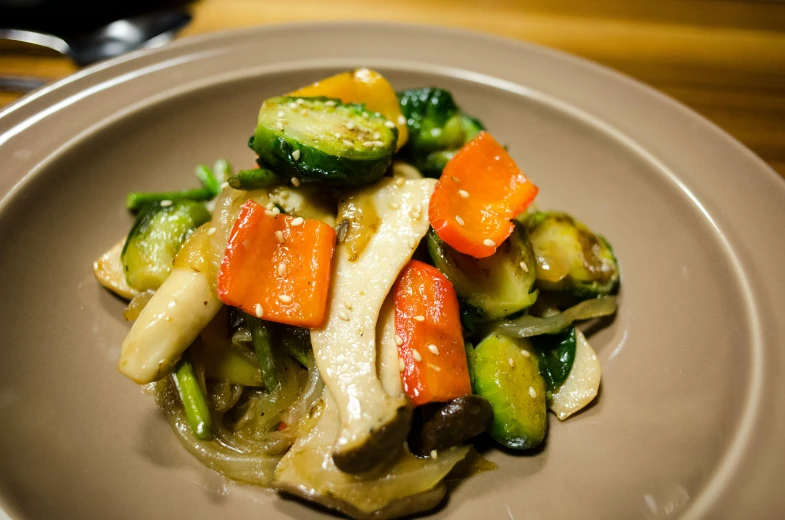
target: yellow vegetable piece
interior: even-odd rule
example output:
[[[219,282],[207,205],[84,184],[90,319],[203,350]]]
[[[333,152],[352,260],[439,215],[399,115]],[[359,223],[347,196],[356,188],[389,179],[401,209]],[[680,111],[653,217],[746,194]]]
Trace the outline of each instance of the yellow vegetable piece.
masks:
[[[395,124],[398,129],[397,149],[402,148],[408,139],[408,131],[406,122],[401,113],[397,96],[391,84],[378,72],[365,68],[360,68],[350,72],[341,73],[324,79],[290,93],[289,96],[310,97],[317,97],[322,96],[339,99],[344,103],[363,103],[368,111],[381,113],[387,119]]]

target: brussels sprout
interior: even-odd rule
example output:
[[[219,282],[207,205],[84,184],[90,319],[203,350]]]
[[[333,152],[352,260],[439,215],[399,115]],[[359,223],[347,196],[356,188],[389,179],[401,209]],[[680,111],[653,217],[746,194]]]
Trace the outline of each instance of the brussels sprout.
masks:
[[[536,286],[544,291],[554,291],[573,298],[584,299],[615,293],[621,283],[617,260],[610,245],[602,236],[594,234],[589,228],[566,213],[558,212],[534,212],[523,219],[533,247],[537,265],[537,272]]]
[[[480,121],[460,111],[449,92],[442,89],[429,87],[402,91],[398,93],[402,113],[406,118],[410,134],[409,141],[402,151],[403,155],[426,176],[438,177],[445,165],[461,146],[477,135],[484,127]]]

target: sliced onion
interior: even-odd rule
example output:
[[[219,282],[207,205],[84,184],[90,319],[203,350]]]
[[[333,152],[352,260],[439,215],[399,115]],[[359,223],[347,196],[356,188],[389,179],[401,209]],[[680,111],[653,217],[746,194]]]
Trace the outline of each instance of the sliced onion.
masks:
[[[557,314],[547,317],[538,317],[526,315],[516,319],[499,322],[492,326],[489,333],[501,333],[510,337],[522,338],[559,332],[576,321],[592,319],[612,315],[616,310],[616,296],[607,296],[584,301]]]

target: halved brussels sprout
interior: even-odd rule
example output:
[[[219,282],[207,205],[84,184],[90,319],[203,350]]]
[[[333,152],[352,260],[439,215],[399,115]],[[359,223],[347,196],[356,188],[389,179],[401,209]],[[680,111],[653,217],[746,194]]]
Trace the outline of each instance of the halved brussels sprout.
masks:
[[[537,264],[536,275],[536,286],[542,290],[559,292],[578,299],[586,299],[614,293],[618,290],[620,279],[618,263],[610,245],[602,236],[594,234],[589,228],[566,213],[552,211],[546,212],[537,211],[527,216],[524,220],[534,252]]]

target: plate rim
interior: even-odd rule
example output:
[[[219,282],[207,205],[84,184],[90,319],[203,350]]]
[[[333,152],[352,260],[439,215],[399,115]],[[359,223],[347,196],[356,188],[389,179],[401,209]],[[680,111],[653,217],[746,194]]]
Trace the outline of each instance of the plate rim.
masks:
[[[387,30],[415,30],[483,41],[490,44],[521,49],[565,63],[571,67],[590,71],[606,81],[632,89],[691,120],[702,130],[710,133],[709,139],[719,139],[740,160],[748,164],[761,183],[767,182],[777,191],[781,201],[785,201],[785,180],[759,157],[720,127],[675,99],[633,78],[598,63],[554,49],[535,44],[474,31],[450,27],[393,22],[350,21],[346,22],[314,22],[281,24],[229,30],[186,37],[160,48],[139,51],[94,65],[21,98],[0,111],[0,129],[9,119],[12,124],[0,134],[0,150],[6,147],[10,138],[23,133],[31,115],[25,112],[55,109],[75,95],[85,92],[83,88],[77,88],[76,94],[68,92],[68,87],[99,87],[111,80],[100,80],[99,74],[118,72],[124,66],[131,65],[133,77],[133,66],[143,66],[145,61],[166,63],[166,56],[180,54],[189,55],[188,50],[196,50],[199,46],[218,47],[244,37],[281,31],[307,31],[317,28],[365,30],[370,26]],[[11,189],[0,188],[0,214],[8,201],[13,198],[16,186],[35,175],[37,168],[32,168],[12,179]],[[715,480],[715,475],[709,479],[706,487],[687,509],[683,516],[693,518],[705,513],[714,503],[700,503]],[[724,226],[715,225],[711,213],[704,211],[720,237],[725,237]],[[740,260],[733,256],[741,273],[747,275],[743,265],[750,265],[747,259]],[[693,194],[689,187],[681,185],[682,189],[700,206],[700,197]],[[739,246],[726,243],[728,251],[735,254]],[[761,296],[750,299],[758,309]],[[673,173],[673,180],[679,183],[679,177]],[[721,495],[722,489],[718,489],[715,499]],[[727,480],[733,477],[731,473],[725,476]],[[14,123],[15,116],[23,116]],[[743,453],[739,450],[739,464]],[[738,449],[747,448],[746,442]],[[722,464],[727,455],[723,453]],[[5,501],[0,496],[0,505]],[[639,140],[631,139],[635,144]]]

